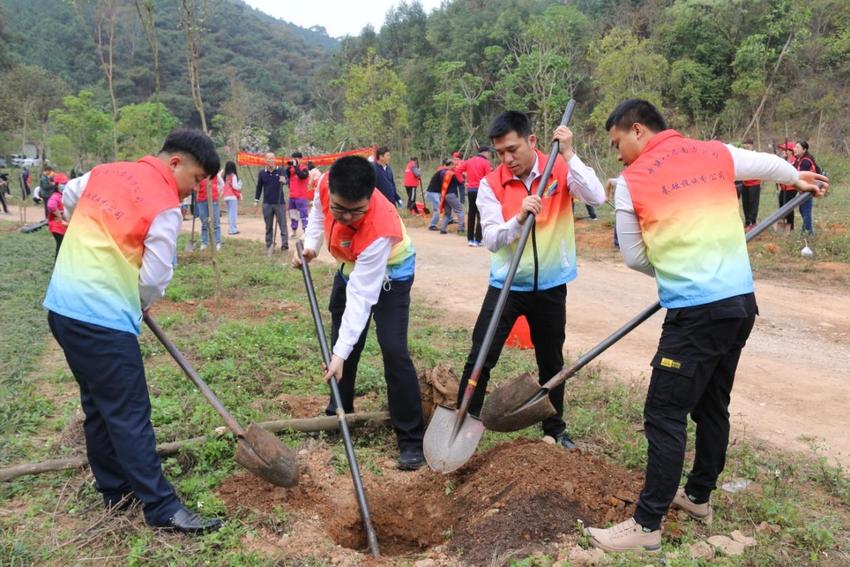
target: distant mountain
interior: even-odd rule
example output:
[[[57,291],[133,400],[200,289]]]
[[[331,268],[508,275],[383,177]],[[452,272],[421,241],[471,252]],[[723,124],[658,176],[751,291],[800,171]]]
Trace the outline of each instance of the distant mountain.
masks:
[[[263,13],[238,0],[208,0],[200,65],[202,81],[202,91],[210,119],[227,96],[229,81],[234,77],[273,102],[274,112],[281,113],[284,102],[305,104],[308,97],[307,81],[313,70],[325,62],[340,43],[321,28],[305,29]],[[93,39],[93,22],[85,18],[81,21],[71,2],[59,0],[0,0],[0,19],[11,36],[8,51],[14,60],[44,67],[68,84],[72,93],[89,87],[105,97],[105,80],[99,67]],[[119,8],[115,50],[115,90],[120,105],[147,100],[154,93],[154,77],[151,53],[132,0],[116,0]],[[155,0],[161,71],[162,101],[184,122],[197,123],[187,77],[185,38],[180,28],[176,0]],[[27,88],[22,84],[11,88]]]

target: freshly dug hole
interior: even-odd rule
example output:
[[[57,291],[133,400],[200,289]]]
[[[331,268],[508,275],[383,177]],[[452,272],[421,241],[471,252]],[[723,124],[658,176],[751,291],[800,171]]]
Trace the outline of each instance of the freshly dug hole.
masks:
[[[559,538],[575,532],[577,519],[593,525],[619,521],[630,515],[642,481],[640,474],[628,471],[595,457],[528,439],[522,439],[499,445],[473,458],[465,467],[448,476],[426,470],[410,473],[384,469],[382,477],[365,472],[364,482],[373,522],[383,554],[387,556],[417,555],[439,545],[468,565],[490,564],[495,557],[497,564],[538,551],[554,551]],[[335,474],[328,449],[321,446],[300,457],[304,466],[301,483],[291,490],[274,487],[242,473],[225,481],[218,492],[230,511],[240,507],[265,512],[280,508],[290,515],[302,521],[315,522],[330,540],[344,547],[365,552],[366,542],[349,474]],[[294,550],[281,549],[281,554],[290,556]]]

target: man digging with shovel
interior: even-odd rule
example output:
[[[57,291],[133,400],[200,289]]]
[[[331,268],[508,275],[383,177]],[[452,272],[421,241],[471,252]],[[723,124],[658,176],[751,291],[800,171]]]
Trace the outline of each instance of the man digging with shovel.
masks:
[[[324,238],[331,254],[339,263],[330,298],[332,355],[326,378],[337,377],[345,413],[352,413],[357,369],[366,338],[370,318],[374,317],[384,365],[390,419],[396,433],[399,450],[398,469],[415,471],[424,464],[422,445],[424,428],[418,379],[408,349],[407,338],[411,289],[415,266],[415,250],[394,205],[376,188],[375,169],[363,157],[351,156],[338,159],[320,181],[307,226],[302,257],[307,262],[315,258]],[[332,396],[326,414],[335,415],[336,407]],[[302,260],[294,253],[292,265],[300,269]]]
[[[489,285],[473,333],[473,343],[464,368],[458,396],[460,402],[471,375],[489,323],[491,319],[524,223],[534,213],[536,223],[523,253],[469,408],[469,414],[479,416],[490,372],[497,362],[506,339],[517,318],[524,314],[529,323],[541,384],[563,368],[563,349],[565,340],[567,284],[576,277],[575,237],[571,202],[573,196],[586,203],[599,204],[605,201],[604,190],[593,169],[583,163],[573,151],[573,133],[565,126],[558,127],[554,134],[560,155],[555,163],[549,183],[541,199],[536,192],[547,156],[537,149],[537,141],[528,115],[510,110],[498,116],[490,126],[489,137],[501,163],[496,170],[486,175],[478,185],[477,206],[480,214],[484,245],[492,252]],[[544,436],[566,448],[574,447],[562,418],[564,389],[562,384],[550,392],[550,399],[557,413],[543,421]]]
[[[150,417],[151,408],[138,338],[143,311],[162,295],[172,277],[177,238],[182,224],[180,201],[197,188],[202,179],[217,174],[220,164],[212,140],[200,131],[183,129],[170,133],[158,155],[132,162],[106,163],[67,184],[62,199],[69,226],[57,259],[44,302],[50,327],[79,386],[85,419],[84,428],[88,460],[106,508],[126,508],[136,500],[141,501],[147,524],[191,534],[220,528],[219,519],[205,519],[185,508],[163,474]]]
[[[661,305],[667,308],[658,350],[651,363],[653,369],[644,409],[648,454],[645,482],[633,518],[607,529],[587,528],[592,545],[607,551],[659,551],[661,547],[661,522],[670,506],[706,523],[713,517],[709,497],[725,464],[729,432],[729,401],[737,364],[758,313],[744,230],[739,218],[735,179],[763,179],[788,184],[821,197],[825,191],[827,178],[812,172],[800,172],[777,156],[735,148],[721,143],[692,140],[669,128],[655,107],[646,101],[631,99],[620,104],[609,117],[605,126],[619,158],[626,166],[615,185],[616,226],[621,250],[627,266],[655,277]],[[696,422],[696,455],[685,487],[679,488],[686,447],[687,414]]]

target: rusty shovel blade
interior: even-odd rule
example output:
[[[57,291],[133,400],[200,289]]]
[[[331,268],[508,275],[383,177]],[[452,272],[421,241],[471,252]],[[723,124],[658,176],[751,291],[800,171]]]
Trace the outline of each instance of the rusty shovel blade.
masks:
[[[284,444],[272,433],[253,423],[245,429],[242,436],[237,437],[237,447],[235,457],[235,461],[254,474],[275,485],[285,487],[293,487],[298,483],[300,472],[296,457],[288,447]]]
[[[481,419],[485,427],[490,430],[500,432],[510,432],[520,430],[538,423],[547,418],[556,414],[555,410],[548,397],[548,389],[542,387],[536,378],[531,373],[526,373],[497,388],[487,396],[481,414]]]

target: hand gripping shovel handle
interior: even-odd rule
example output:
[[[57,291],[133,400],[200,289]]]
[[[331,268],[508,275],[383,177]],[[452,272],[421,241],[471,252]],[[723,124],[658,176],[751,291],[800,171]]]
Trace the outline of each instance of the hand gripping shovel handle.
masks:
[[[336,378],[331,376],[330,385],[343,438],[348,462],[355,488],[356,495],[367,537],[368,544],[373,556],[379,557],[380,553],[376,534],[372,525],[367,502],[359,468],[344,411],[341,397]],[[296,248],[302,267],[302,272],[317,336],[325,365],[330,367],[331,357],[313,284],[309,266],[302,256],[303,248],[302,241],[297,241]]]
[[[214,393],[200,377],[191,365],[168,337],[164,333],[157,323],[145,312],[144,317],[145,322],[160,342],[168,351],[187,376],[201,392],[237,437],[244,437],[245,431],[225,408]]]
[[[541,391],[525,404],[526,405],[541,398],[550,390],[556,387],[574,375],[586,365],[662,308],[659,301],[649,306],[627,323],[578,359],[572,366],[561,371],[541,386]],[[765,219],[746,234],[746,243],[750,242],[782,218],[812,197],[811,193],[806,192],[798,195]]]
[[[495,307],[462,398],[461,404],[452,435],[452,440],[456,437],[464,420],[479,378],[494,338],[497,326],[503,312],[511,286],[526,244],[534,225],[535,219],[534,215],[529,215],[525,222],[513,257],[507,273]],[[552,144],[547,162],[541,176],[536,195],[542,196],[545,191],[559,152],[559,143],[556,139]],[[571,120],[576,104],[574,100],[570,98],[560,122],[560,126],[566,126]]]

